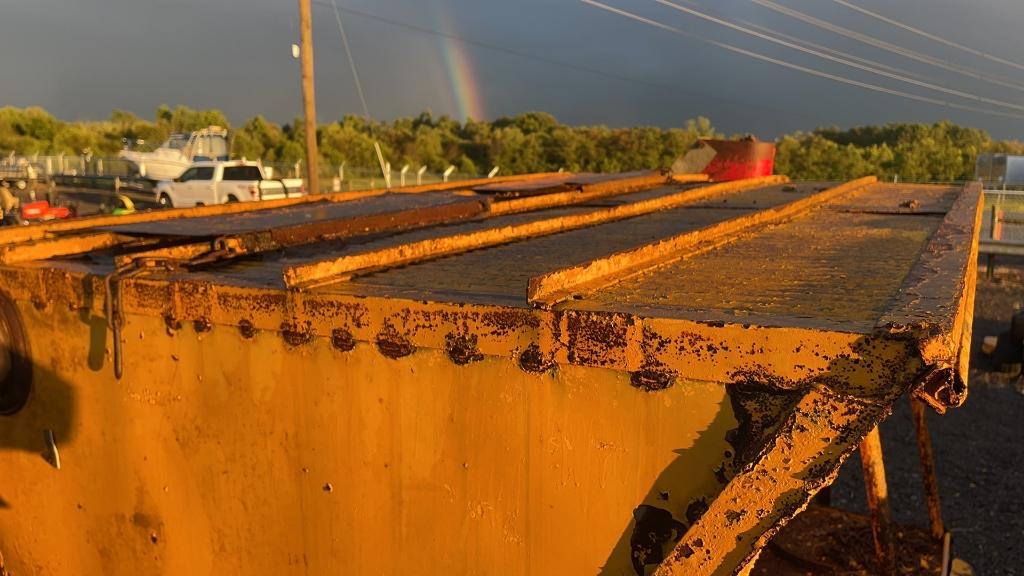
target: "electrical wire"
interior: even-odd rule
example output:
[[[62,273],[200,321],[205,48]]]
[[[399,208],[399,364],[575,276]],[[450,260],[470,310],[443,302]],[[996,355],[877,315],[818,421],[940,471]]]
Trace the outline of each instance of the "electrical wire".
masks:
[[[339,5],[338,10],[345,13],[423,34],[444,38],[466,45],[473,46],[546,64],[632,84],[645,86],[676,94],[706,98],[713,98],[718,101],[732,102],[747,108],[760,109],[777,113],[781,112],[810,119],[807,114],[745,102],[718,95],[712,95],[669,85],[631,77],[600,69],[559,60],[536,54],[428,28]],[[326,0],[311,0],[312,4],[332,8],[332,3]]]
[[[676,3],[669,0],[652,0],[653,2],[745,34],[753,36],[782,46],[863,71],[930,90],[969,100],[1024,112],[1024,106],[1001,100],[986,97],[950,88],[881,69],[800,45],[780,38],[776,38],[769,35]]]
[[[739,23],[743,25],[780,38],[838,56],[852,60],[911,77],[916,77],[920,79],[928,79],[920,74],[873,60],[864,58],[787,34],[771,28],[748,21],[740,20]]]
[[[366,120],[371,123],[371,117],[356,65],[349,45],[336,0],[331,0],[331,5],[333,9],[336,21],[354,81],[362,106]]]
[[[585,4],[639,22],[682,36],[692,38],[711,45],[736,53],[822,78],[882,93],[920,102],[973,112],[1018,119],[1024,119],[1024,115],[986,109],[914,94],[852,79],[842,76],[825,72],[761,54],[677,28],[594,0],[579,0]]]
[[[1024,92],[1024,84],[1007,78],[981,73],[972,69],[947,62],[940,59],[881,40],[826,21],[769,0],[749,0],[752,2],[766,8],[839,35],[900,56],[982,81]]]
[[[995,56],[966,46],[949,40],[896,20],[853,4],[845,0],[832,0],[836,3],[845,7],[904,30],[929,39],[947,46],[955,48],[979,57],[1015,68],[1020,70],[1024,70],[1024,65]]]

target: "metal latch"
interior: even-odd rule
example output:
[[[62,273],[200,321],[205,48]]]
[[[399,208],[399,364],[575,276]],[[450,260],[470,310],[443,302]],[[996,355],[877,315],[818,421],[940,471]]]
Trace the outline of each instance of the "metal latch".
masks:
[[[123,373],[123,357],[121,332],[126,322],[121,300],[122,281],[156,271],[174,271],[180,268],[180,262],[169,258],[144,257],[133,260],[105,278],[106,292],[106,300],[105,304],[108,327],[111,331],[113,339],[113,358],[115,378],[120,379]]]

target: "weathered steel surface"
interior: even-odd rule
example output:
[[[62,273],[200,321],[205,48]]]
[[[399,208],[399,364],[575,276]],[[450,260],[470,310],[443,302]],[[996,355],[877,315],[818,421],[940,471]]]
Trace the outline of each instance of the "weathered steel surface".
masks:
[[[748,182],[737,187],[683,187],[657,178],[637,191],[620,180],[599,196],[576,195],[452,224],[310,243],[199,265],[208,254],[174,237],[155,236],[163,244],[0,266],[0,289],[24,327],[33,390],[23,410],[0,418],[0,463],[10,481],[0,486],[0,551],[14,573],[83,574],[192,573],[395,573],[616,574],[733,574],[746,568],[773,534],[806,505],[900,397],[912,390],[942,408],[962,397],[963,340],[969,337],[978,195],[940,187],[906,186],[928,213],[902,213],[889,185],[850,186]],[[765,226],[738,227],[725,245],[653,268],[545,309],[530,306],[528,280],[774,208],[787,214]],[[117,310],[110,311],[106,278],[121,264],[168,254],[193,266],[172,271],[150,270],[117,282]],[[304,290],[288,290],[282,272],[330,261],[322,280],[358,272],[352,280]],[[124,365],[120,381],[112,373],[115,348]],[[339,268],[336,263],[368,255],[378,259]],[[39,455],[60,452],[60,469]],[[526,226],[514,239],[494,232]]]
[[[767,177],[724,184],[712,185],[694,192],[685,191],[672,195],[609,208],[591,213],[559,217],[453,236],[406,244],[390,249],[339,258],[290,268],[285,271],[285,283],[290,287],[296,287],[364,270],[391,266],[513,242],[519,240],[617,221],[679,206],[709,194],[718,194],[786,181],[781,177]]]
[[[762,210],[738,217],[698,230],[679,235],[570,268],[564,269],[531,279],[529,290],[529,298],[532,303],[548,305],[574,297],[584,291],[591,291],[614,283],[627,276],[639,274],[658,265],[717,248],[734,240],[741,233],[755,226],[764,226],[784,221],[831,199],[876,182],[874,176],[844,184],[817,194],[774,207],[767,206]]]
[[[390,193],[349,200],[343,203],[309,203],[270,210],[258,210],[237,214],[230,218],[217,215],[180,220],[133,223],[107,226],[107,230],[120,233],[168,236],[216,237],[266,231],[273,232],[286,231],[339,220],[348,221],[385,215],[401,216],[414,213],[418,210],[429,210],[455,204],[473,204],[478,212],[482,210],[481,199],[452,192],[434,192],[436,193],[408,194]]]

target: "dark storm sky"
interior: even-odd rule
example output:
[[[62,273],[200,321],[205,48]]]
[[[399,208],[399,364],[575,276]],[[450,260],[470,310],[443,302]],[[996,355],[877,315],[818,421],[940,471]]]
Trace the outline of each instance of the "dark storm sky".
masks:
[[[751,132],[764,137],[821,126],[948,119],[989,130],[997,137],[1024,138],[1024,121],[918,102],[813,77],[617,16],[575,0],[337,0],[341,7],[506,49],[502,50],[452,40],[344,11],[343,17],[373,117],[385,120],[426,110],[461,117],[469,113],[487,118],[543,109],[572,124],[677,126],[698,115],[709,116],[718,128],[730,133]],[[0,105],[40,105],[63,119],[102,119],[118,107],[150,119],[159,103],[221,108],[236,123],[258,113],[285,122],[301,114],[297,61],[291,58],[290,44],[297,39],[297,3],[287,0],[0,0]],[[674,1],[736,22],[745,21],[914,73],[927,82],[1012,105],[998,106],[908,85],[764,42],[647,0],[601,0],[650,19],[758,53],[856,80],[948,101],[1024,116],[1024,69],[995,63],[887,25],[829,0],[776,0],[786,6],[1021,87],[1001,86],[903,58],[817,28],[743,0]],[[849,0],[855,4],[989,54],[1024,64],[1024,5],[1018,0]],[[319,118],[328,121],[362,111],[342,47],[330,0],[317,0],[313,7]]]

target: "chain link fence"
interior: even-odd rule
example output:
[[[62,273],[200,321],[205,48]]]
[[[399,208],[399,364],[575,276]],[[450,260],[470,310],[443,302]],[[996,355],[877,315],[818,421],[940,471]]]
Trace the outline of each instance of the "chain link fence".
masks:
[[[19,156],[12,154],[0,161],[0,178],[4,174],[15,176],[21,173],[26,180],[45,181],[55,176],[97,176],[133,178],[138,176],[135,166],[131,163],[119,158],[78,155],[41,155]],[[319,168],[320,190],[324,192],[358,191],[385,187],[389,183],[380,167],[364,167],[336,166],[321,164]],[[453,166],[442,172],[430,171],[427,167],[406,165],[399,168],[389,167],[390,187],[433,184],[480,178],[488,175],[458,172]],[[305,169],[303,163],[263,162],[268,178],[306,178]],[[490,175],[498,174],[496,168]]]

